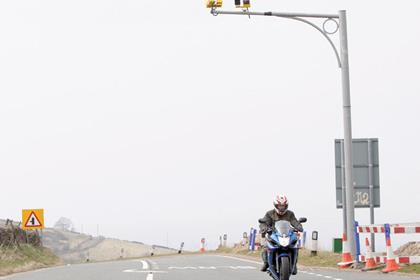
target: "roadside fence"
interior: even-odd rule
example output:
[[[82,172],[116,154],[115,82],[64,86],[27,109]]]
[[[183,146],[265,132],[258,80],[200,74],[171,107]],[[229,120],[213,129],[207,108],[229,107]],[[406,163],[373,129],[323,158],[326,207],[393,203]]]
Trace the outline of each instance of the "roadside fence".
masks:
[[[38,231],[32,231],[28,232],[20,228],[21,222],[17,223],[9,219],[7,219],[4,224],[0,224],[0,247],[18,247],[22,244],[30,244],[36,246],[41,246],[41,239]]]

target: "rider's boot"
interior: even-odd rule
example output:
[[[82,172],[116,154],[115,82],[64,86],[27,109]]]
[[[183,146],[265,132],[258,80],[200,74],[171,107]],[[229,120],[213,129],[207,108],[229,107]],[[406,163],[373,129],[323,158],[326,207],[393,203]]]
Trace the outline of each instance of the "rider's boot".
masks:
[[[269,266],[268,262],[264,262],[264,263],[260,270],[263,272],[266,272],[267,271]]]
[[[294,268],[292,272],[292,275],[296,275],[297,274],[297,270],[298,256],[298,250],[296,253],[296,258]]]
[[[267,255],[267,250],[263,250],[262,255],[263,265],[260,270],[263,272],[266,272],[267,271],[269,266],[267,258],[268,258]]]

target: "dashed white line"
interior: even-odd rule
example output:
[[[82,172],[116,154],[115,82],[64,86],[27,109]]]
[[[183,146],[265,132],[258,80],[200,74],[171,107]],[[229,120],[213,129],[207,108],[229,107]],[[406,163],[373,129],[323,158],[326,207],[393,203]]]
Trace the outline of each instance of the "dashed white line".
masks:
[[[215,270],[216,268],[217,267],[211,266],[207,267],[203,266],[199,266],[198,268],[204,270]]]
[[[123,271],[125,273],[168,273],[167,271],[163,271],[151,270],[140,270],[132,269],[128,269]]]
[[[154,274],[153,273],[149,273],[147,276],[146,280],[153,280],[153,276]]]
[[[255,261],[242,258],[230,256],[216,255],[214,256],[228,258],[242,261],[250,263],[258,264],[262,264],[262,262]],[[319,277],[323,277],[327,279],[338,280],[344,280],[340,278],[335,278],[331,276],[328,276],[320,274],[307,271],[301,270],[300,272],[310,275],[316,276]]]
[[[217,256],[220,257],[228,258],[238,260],[245,262],[247,262],[257,264],[262,264],[262,262],[255,261],[241,258],[230,256]]]

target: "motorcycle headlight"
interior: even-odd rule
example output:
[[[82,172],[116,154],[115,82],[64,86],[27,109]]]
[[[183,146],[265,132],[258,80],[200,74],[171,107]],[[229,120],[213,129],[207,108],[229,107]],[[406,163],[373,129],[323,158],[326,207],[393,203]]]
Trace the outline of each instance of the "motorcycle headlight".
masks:
[[[290,237],[283,237],[279,239],[279,241],[280,245],[284,247],[288,247],[290,243]]]

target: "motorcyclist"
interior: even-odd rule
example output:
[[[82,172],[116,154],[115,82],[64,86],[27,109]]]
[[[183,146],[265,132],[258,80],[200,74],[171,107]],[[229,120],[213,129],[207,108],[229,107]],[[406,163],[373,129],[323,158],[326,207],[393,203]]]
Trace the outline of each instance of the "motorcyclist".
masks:
[[[277,195],[273,202],[275,208],[267,212],[263,218],[259,220],[260,226],[260,231],[263,239],[267,233],[270,235],[274,226],[277,221],[284,220],[289,221],[293,228],[302,233],[303,228],[300,222],[296,219],[295,215],[292,211],[288,210],[288,205],[289,203],[287,197],[284,195]],[[261,271],[266,272],[269,266],[267,250],[266,246],[263,246],[262,256],[263,264]],[[297,265],[292,273],[294,275],[298,274],[297,273],[297,267]]]

